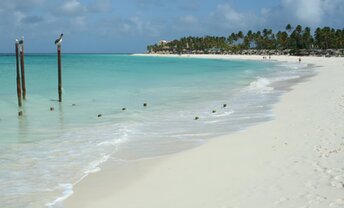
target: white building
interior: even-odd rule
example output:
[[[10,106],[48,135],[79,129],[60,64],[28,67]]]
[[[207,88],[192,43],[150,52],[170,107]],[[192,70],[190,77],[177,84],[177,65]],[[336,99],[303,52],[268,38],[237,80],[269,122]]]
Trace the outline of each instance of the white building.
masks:
[[[161,45],[165,45],[170,42],[165,40],[160,40],[158,44]]]

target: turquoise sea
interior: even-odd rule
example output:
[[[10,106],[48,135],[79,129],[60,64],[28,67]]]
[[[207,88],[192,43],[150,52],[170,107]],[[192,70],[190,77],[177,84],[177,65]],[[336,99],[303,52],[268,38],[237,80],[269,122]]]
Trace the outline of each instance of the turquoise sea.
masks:
[[[188,58],[170,58],[107,54],[64,54],[62,58],[63,72],[63,103],[57,102],[57,62],[55,54],[27,54],[25,59],[27,98],[22,108],[17,108],[15,62],[15,57],[11,55],[0,55],[0,207],[13,208],[61,207],[61,202],[72,193],[73,185],[92,172],[99,171],[99,165],[111,158],[122,162],[173,153],[194,147],[213,137],[242,130],[254,124],[272,119],[272,107],[278,100],[281,94],[287,91],[294,84],[312,75],[312,70],[304,65],[269,61],[236,61]],[[18,117],[18,110],[23,110],[23,117]],[[148,103],[145,108],[142,103]]]

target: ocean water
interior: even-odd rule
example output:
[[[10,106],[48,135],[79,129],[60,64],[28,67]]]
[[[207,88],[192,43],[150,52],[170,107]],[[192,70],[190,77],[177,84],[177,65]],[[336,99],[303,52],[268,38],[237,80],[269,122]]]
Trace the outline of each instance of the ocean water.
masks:
[[[106,54],[64,54],[62,58],[63,72],[63,103],[57,102],[57,63],[55,54],[30,54],[25,57],[26,68],[27,99],[21,109],[17,107],[15,75],[15,57],[11,55],[0,55],[0,207],[12,208],[62,207],[63,200],[72,194],[73,185],[89,174],[100,170],[99,165],[109,158],[122,161],[133,160],[173,153],[194,147],[203,143],[213,137],[242,130],[254,124],[272,119],[272,107],[278,100],[280,96],[294,84],[312,75],[312,69],[302,64],[283,63],[270,61],[237,61],[185,58],[169,58]],[[23,111],[23,117],[17,116],[19,110]],[[142,103],[148,103],[145,108]]]

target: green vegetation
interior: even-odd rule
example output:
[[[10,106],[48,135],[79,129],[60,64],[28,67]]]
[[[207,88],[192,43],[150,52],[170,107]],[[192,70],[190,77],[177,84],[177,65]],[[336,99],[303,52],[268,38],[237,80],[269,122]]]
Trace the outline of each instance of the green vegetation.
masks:
[[[184,37],[180,39],[147,46],[148,53],[166,53],[181,54],[183,53],[206,54],[210,53],[215,54],[222,54],[239,53],[245,50],[280,50],[278,51],[288,50],[288,53],[294,54],[301,51],[314,50],[339,49],[344,49],[344,29],[336,29],[328,27],[317,28],[312,36],[311,28],[307,27],[303,28],[300,24],[294,28],[289,24],[285,27],[285,31],[278,31],[277,33],[273,33],[272,29],[263,29],[262,31],[252,32],[250,29],[245,36],[241,30],[237,33],[233,33],[226,37],[207,36],[203,37]]]

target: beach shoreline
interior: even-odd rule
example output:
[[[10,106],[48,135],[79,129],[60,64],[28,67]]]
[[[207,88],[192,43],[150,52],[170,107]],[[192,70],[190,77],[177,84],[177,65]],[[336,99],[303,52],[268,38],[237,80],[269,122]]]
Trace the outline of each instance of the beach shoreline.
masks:
[[[274,106],[275,119],[249,128],[245,131],[219,137],[213,139],[199,147],[171,155],[151,159],[128,162],[115,161],[111,160],[102,165],[102,171],[90,175],[75,186],[73,195],[65,201],[65,207],[208,207],[252,207],[258,204],[262,207],[308,207],[339,207],[344,206],[344,166],[339,162],[344,160],[344,137],[340,133],[344,126],[343,118],[344,112],[344,87],[341,83],[341,77],[344,77],[344,58],[334,58],[302,57],[301,63],[314,64],[317,68],[317,75],[306,82],[302,82],[292,87],[293,89],[282,96],[281,101]],[[262,56],[228,55],[173,55],[139,54],[143,56],[176,57],[245,60],[263,60]],[[272,56],[270,61],[298,62],[298,57],[290,56]]]

